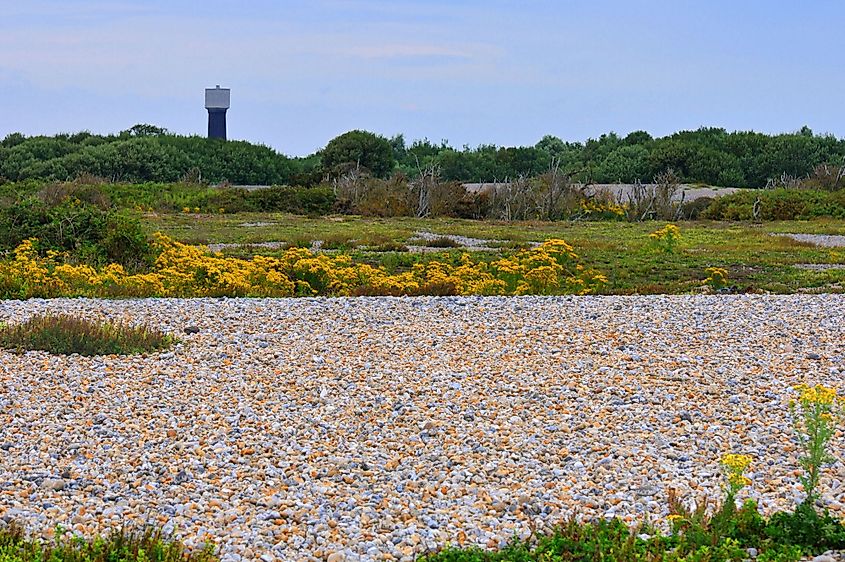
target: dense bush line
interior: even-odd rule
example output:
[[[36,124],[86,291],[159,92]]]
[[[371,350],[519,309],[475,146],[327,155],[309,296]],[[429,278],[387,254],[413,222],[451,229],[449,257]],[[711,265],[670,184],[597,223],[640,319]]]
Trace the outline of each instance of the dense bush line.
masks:
[[[392,140],[400,169],[411,175],[419,166],[434,163],[441,169],[444,178],[465,181],[483,181],[541,174],[549,169],[552,159],[560,163],[563,170],[579,181],[599,183],[631,183],[637,180],[645,182],[667,169],[674,169],[683,182],[736,187],[765,187],[770,180],[784,176],[799,178],[812,174],[817,166],[827,163],[838,169],[845,156],[845,142],[830,135],[815,135],[806,127],[795,133],[770,135],[748,131],[730,133],[720,128],[703,128],[693,131],[683,131],[657,139],[643,131],[633,132],[624,137],[611,133],[583,142],[566,142],[554,136],[546,136],[532,147],[499,147],[492,145],[457,150],[444,143],[434,144],[427,141],[417,141],[406,148],[400,138]]]
[[[308,187],[276,186],[254,190],[232,187],[211,187],[201,184],[184,182],[164,183],[147,182],[141,183],[107,182],[91,177],[84,177],[72,182],[51,182],[31,181],[8,183],[0,187],[0,208],[7,208],[24,200],[34,198],[41,200],[48,204],[58,204],[65,200],[74,198],[120,209],[148,211],[192,211],[208,213],[264,212],[284,212],[306,215],[325,215],[334,211],[336,198],[330,185]]]
[[[181,136],[168,134],[162,129],[140,125],[116,135],[94,135],[86,132],[48,136],[27,137],[17,134],[8,135],[0,144],[0,177],[13,181],[32,179],[66,180],[89,174],[118,182],[174,182],[186,178],[195,180],[215,182],[227,181],[240,184],[275,184],[298,183],[297,175],[307,168],[307,164],[295,161],[267,147],[242,141],[222,141],[194,136]]]
[[[241,141],[223,141],[169,134],[166,130],[149,125],[137,125],[116,135],[94,135],[87,132],[29,137],[14,132],[0,142],[0,178],[11,182],[29,179],[70,180],[82,174],[91,174],[116,182],[174,182],[185,178],[213,183],[313,185],[357,169],[382,179],[396,172],[412,178],[423,174],[425,168],[436,167],[445,181],[486,182],[540,175],[555,166],[580,183],[646,182],[667,169],[673,169],[683,182],[736,187],[762,187],[779,178],[802,178],[816,174],[816,187],[838,189],[845,186],[841,169],[845,152],[845,141],[829,135],[817,135],[806,127],[795,133],[768,135],[749,131],[729,132],[720,128],[702,128],[657,138],[639,130],[622,137],[612,132],[584,142],[566,142],[549,134],[533,146],[503,147],[493,145],[456,149],[448,144],[419,140],[407,145],[401,134],[389,139],[364,131],[351,131],[331,140],[326,147],[305,158],[289,158],[269,148]]]

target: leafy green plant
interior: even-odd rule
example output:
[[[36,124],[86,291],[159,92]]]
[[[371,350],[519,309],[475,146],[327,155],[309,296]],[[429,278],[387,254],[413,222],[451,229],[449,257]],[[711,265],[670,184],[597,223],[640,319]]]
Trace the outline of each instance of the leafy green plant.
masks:
[[[819,514],[813,505],[803,502],[792,512],[780,512],[773,515],[767,523],[765,530],[766,536],[777,544],[781,544],[797,546],[807,553],[837,549],[845,549],[845,525],[826,512]]]
[[[41,252],[52,251],[72,254],[75,259],[97,265],[108,263],[118,263],[133,270],[142,269],[152,263],[152,252],[147,235],[138,219],[127,211],[112,209],[107,196],[95,186],[89,185],[70,186],[62,185],[44,187],[37,195],[20,198],[0,208],[0,249],[12,249],[26,239],[38,238]]]
[[[48,313],[32,317],[21,323],[0,325],[0,347],[16,351],[41,350],[55,354],[106,355],[113,354],[124,355],[158,351],[171,346],[176,342],[175,338],[156,329],[144,326],[132,326],[122,323],[98,322],[65,314],[56,314]]]
[[[736,546],[745,543],[760,544],[756,537],[761,537],[765,522],[759,514],[755,501],[746,501],[738,510],[736,504],[737,494],[751,481],[744,475],[752,461],[748,455],[729,454],[722,457],[721,464],[725,473],[724,500],[711,511],[706,503],[700,503],[693,511],[686,507],[673,489],[669,493],[669,519],[671,523],[673,534],[683,548],[692,551],[700,547],[714,548],[720,546],[727,538],[738,542]]]

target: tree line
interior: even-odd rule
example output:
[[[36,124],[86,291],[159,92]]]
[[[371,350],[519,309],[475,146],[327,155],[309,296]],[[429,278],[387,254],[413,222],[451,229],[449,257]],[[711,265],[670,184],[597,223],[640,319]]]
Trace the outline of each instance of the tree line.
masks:
[[[0,181],[49,180],[69,181],[81,175],[91,175],[117,182],[183,182],[310,186],[330,182],[353,171],[381,179],[397,175],[418,179],[435,167],[443,180],[465,182],[501,182],[544,174],[554,168],[581,183],[621,183],[648,182],[670,168],[684,183],[700,183],[717,186],[763,187],[778,178],[801,178],[811,176],[821,165],[839,169],[845,161],[845,140],[829,135],[820,135],[805,127],[794,133],[771,135],[750,131],[730,132],[720,128],[702,128],[657,138],[641,130],[622,136],[612,133],[582,142],[569,142],[548,134],[533,146],[505,147],[490,145],[457,148],[425,139],[406,143],[402,134],[389,138],[365,131],[351,131],[331,140],[324,148],[307,157],[291,158],[263,145],[240,141],[226,141],[170,134],[166,129],[140,124],[114,135],[97,135],[86,132],[28,137],[16,132],[0,140]]]

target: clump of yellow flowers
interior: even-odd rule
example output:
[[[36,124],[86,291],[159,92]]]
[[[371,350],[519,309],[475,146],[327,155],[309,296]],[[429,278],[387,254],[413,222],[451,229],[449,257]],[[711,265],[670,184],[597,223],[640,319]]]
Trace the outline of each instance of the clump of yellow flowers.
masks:
[[[727,454],[722,457],[721,462],[726,474],[728,499],[732,500],[741,489],[746,486],[751,484],[751,480],[744,474],[752,462],[751,456],[740,454]]]
[[[673,224],[667,224],[666,226],[649,234],[649,237],[653,244],[660,248],[667,253],[672,253],[680,241],[681,239],[681,233],[679,227]]]
[[[708,275],[704,282],[715,290],[723,288],[727,285],[728,273],[726,269],[719,267],[709,267],[704,270]]]
[[[0,296],[7,298],[78,296],[101,297],[186,297],[231,296],[270,297],[330,295],[499,295],[522,294],[590,294],[608,281],[605,276],[584,266],[569,244],[562,240],[548,240],[540,245],[491,262],[476,261],[468,254],[463,255],[458,264],[433,261],[416,263],[407,271],[391,273],[384,268],[354,261],[347,254],[331,255],[316,253],[304,248],[290,248],[279,257],[255,256],[251,259],[241,259],[210,252],[204,247],[183,244],[157,233],[154,242],[158,256],[150,272],[130,273],[117,263],[96,269],[88,265],[63,262],[57,254],[39,255],[34,239],[25,241],[14,250],[12,259],[0,263]]]
[[[803,384],[795,387],[799,395],[797,400],[790,401],[790,411],[798,442],[804,454],[798,459],[805,473],[799,478],[806,493],[805,504],[812,505],[818,497],[817,488],[819,483],[821,467],[836,460],[828,450],[830,442],[845,411],[845,397],[838,396],[836,389],[818,384],[814,386]]]
[[[606,219],[625,219],[627,207],[610,202],[595,201],[591,199],[587,199],[581,202],[581,213],[585,218]]]

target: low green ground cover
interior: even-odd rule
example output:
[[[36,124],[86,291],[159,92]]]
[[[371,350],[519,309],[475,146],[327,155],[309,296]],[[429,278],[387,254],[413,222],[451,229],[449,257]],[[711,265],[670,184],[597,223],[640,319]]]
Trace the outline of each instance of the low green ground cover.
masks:
[[[78,354],[86,356],[115,354],[120,355],[135,354],[158,351],[169,347],[176,342],[173,337],[154,328],[143,326],[131,326],[123,323],[99,322],[63,314],[45,314],[34,316],[21,323],[0,325],[0,348],[18,351],[38,350],[61,355]]]
[[[422,558],[421,562],[525,562],[529,561],[558,562],[586,562],[591,561],[636,562],[703,562],[740,561],[754,558],[758,562],[787,562],[845,547],[845,525],[831,517],[817,515],[812,510],[800,509],[793,513],[779,513],[770,518],[761,517],[754,502],[749,501],[740,508],[719,513],[714,517],[695,521],[679,518],[670,533],[664,534],[648,525],[632,530],[619,519],[582,523],[570,521],[558,527],[551,533],[537,535],[525,540],[514,540],[501,550],[487,550],[477,547],[453,546]]]
[[[757,196],[761,198],[762,222],[678,221],[681,235],[668,251],[660,251],[649,234],[662,228],[667,222],[586,221],[514,221],[476,220],[440,217],[422,219],[407,216],[384,218],[324,214],[332,210],[334,195],[330,186],[303,188],[282,186],[264,190],[216,189],[198,184],[138,184],[106,183],[90,178],[89,184],[84,181],[57,183],[22,182],[0,186],[0,250],[11,252],[27,239],[36,238],[39,253],[57,252],[66,263],[84,263],[98,268],[115,262],[134,274],[151,270],[156,258],[149,236],[159,230],[180,242],[243,244],[275,242],[288,246],[308,247],[320,239],[325,250],[351,253],[356,260],[400,270],[421,261],[456,259],[431,255],[407,254],[408,246],[421,245],[447,253],[459,244],[443,235],[453,234],[483,239],[496,251],[483,253],[476,259],[495,259],[516,249],[552,238],[567,240],[588,265],[600,270],[610,280],[600,291],[609,294],[685,293],[699,291],[704,284],[720,290],[788,293],[802,291],[842,292],[845,260],[842,250],[818,247],[771,234],[800,233],[842,234],[845,230],[845,220],[818,216],[845,216],[835,211],[845,191],[784,189],[737,193],[714,200],[705,215],[731,220],[752,217]],[[257,253],[273,255],[274,248],[226,248],[227,252],[243,258]],[[713,268],[724,271],[724,283],[711,283]],[[768,220],[782,218],[815,217],[812,221]],[[805,264],[841,266],[808,269]],[[434,235],[420,238],[420,230]]]
[[[218,560],[213,548],[209,546],[203,550],[190,552],[179,542],[166,537],[159,530],[149,529],[139,531],[117,530],[105,537],[98,537],[90,540],[59,533],[55,541],[49,542],[28,538],[21,527],[14,525],[0,530],[0,562],[212,562]]]
[[[399,251],[378,252],[353,249],[358,245],[370,248],[403,249],[421,230],[440,235],[451,234],[490,240],[488,245],[502,248],[497,252],[475,252],[477,259],[493,259],[517,247],[551,238],[561,238],[570,243],[585,262],[605,274],[610,281],[600,292],[608,294],[686,293],[700,290],[708,276],[707,268],[718,267],[727,270],[727,286],[742,290],[790,293],[805,291],[841,292],[845,290],[845,269],[818,270],[801,269],[798,264],[845,265],[845,248],[825,248],[775,235],[782,233],[845,234],[845,220],[777,221],[760,224],[744,222],[690,221],[678,223],[681,238],[671,252],[660,251],[648,235],[666,225],[661,222],[628,223],[620,222],[524,222],[509,223],[442,218],[431,219],[342,216],[311,218],[275,213],[266,214],[246,213],[234,215],[147,214],[144,220],[150,231],[160,231],[180,241],[199,244],[212,243],[251,244],[272,241],[307,246],[314,240],[332,240],[331,246],[352,252],[355,258],[400,269],[416,262],[458,255],[454,249],[435,254],[412,254]],[[274,254],[274,250],[259,247],[226,249],[232,255]]]

